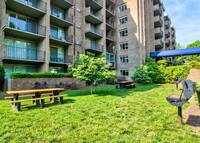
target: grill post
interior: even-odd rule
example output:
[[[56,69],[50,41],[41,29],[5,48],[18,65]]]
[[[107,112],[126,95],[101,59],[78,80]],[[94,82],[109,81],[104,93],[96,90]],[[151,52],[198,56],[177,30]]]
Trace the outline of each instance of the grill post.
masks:
[[[179,107],[178,105],[178,123],[181,124],[182,124],[182,106]]]

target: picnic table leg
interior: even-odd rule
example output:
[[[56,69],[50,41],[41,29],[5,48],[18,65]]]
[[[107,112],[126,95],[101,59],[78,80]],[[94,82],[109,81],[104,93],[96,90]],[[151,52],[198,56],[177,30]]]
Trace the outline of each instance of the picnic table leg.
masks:
[[[54,96],[59,95],[59,91],[53,91],[53,94]],[[52,102],[57,103],[58,103],[58,98],[56,97],[54,97],[54,101]]]
[[[36,94],[35,92],[35,98],[40,98],[41,94],[42,93],[37,92]],[[36,100],[35,103],[36,101],[36,106],[39,107],[40,105],[40,100]]]
[[[19,94],[14,94],[13,97],[13,101],[14,101],[18,100]],[[17,103],[13,103],[12,106],[13,108],[17,109]]]

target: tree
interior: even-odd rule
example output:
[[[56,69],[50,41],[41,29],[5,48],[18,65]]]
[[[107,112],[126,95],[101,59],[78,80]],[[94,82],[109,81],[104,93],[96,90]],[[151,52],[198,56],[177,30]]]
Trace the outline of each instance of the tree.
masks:
[[[106,63],[106,59],[104,55],[102,55],[99,57],[95,57],[95,55],[91,53],[87,53],[87,55],[81,54],[80,54],[79,58],[76,59],[74,68],[72,68],[73,74],[73,76],[82,81],[85,81],[87,85],[91,85],[91,93],[92,95],[93,87],[93,86],[107,81],[110,80],[116,81],[116,72],[114,71],[109,70],[110,66],[111,65]]]
[[[182,49],[186,47],[183,46],[179,43],[176,44],[176,49]]]
[[[189,48],[193,48],[200,47],[200,40],[198,40],[194,42],[187,45],[186,47]],[[195,55],[191,56],[187,56],[187,60],[190,61],[194,60],[195,61],[200,62],[200,55]]]

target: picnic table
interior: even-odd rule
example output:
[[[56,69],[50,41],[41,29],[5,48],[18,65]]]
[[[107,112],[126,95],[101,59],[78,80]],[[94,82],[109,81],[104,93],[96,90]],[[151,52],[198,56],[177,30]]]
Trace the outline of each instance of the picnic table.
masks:
[[[58,97],[64,97],[62,96],[58,96],[60,91],[64,91],[64,88],[48,88],[44,89],[39,89],[23,90],[19,90],[9,91],[5,92],[9,95],[13,95],[11,97],[7,97],[8,100],[10,98],[12,100],[11,103],[16,110],[19,111],[20,109],[20,103],[26,101],[32,101],[36,103],[36,105],[40,105],[40,101],[41,101],[43,106],[44,106],[44,102],[45,96],[44,98],[41,98],[41,95],[47,93],[45,94],[49,94],[50,92],[50,97],[45,97],[50,99],[52,99],[53,98],[56,102]],[[31,93],[32,99],[29,99],[19,100],[19,97],[29,97]]]
[[[120,81],[115,84],[118,84],[120,89],[131,88],[135,87],[135,83],[132,82],[134,81]]]

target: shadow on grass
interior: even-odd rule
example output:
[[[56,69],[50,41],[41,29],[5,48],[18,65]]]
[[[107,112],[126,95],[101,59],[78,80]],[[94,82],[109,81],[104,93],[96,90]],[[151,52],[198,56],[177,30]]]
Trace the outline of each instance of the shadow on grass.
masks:
[[[45,103],[44,108],[46,108],[54,106],[66,104],[70,104],[75,103],[75,100],[73,99],[64,99],[62,104],[58,103],[60,102],[56,103],[52,103],[48,101],[46,102]],[[21,111],[35,110],[39,108],[39,109],[43,109],[42,108],[35,106],[37,105],[23,104],[21,107]]]
[[[114,86],[97,87],[96,86],[93,90],[93,95],[100,96],[113,96],[122,97],[122,98],[127,96],[131,93],[138,92],[144,92],[152,89],[159,88],[161,85],[152,84],[146,85],[137,84],[135,88],[129,89],[118,89]],[[91,95],[90,92],[90,88],[86,88],[88,89],[83,89],[67,91],[66,91],[61,94],[67,94],[69,98],[70,97],[87,96]]]
[[[187,124],[194,127],[200,127],[200,116],[194,115],[189,115],[189,116],[186,123]]]

